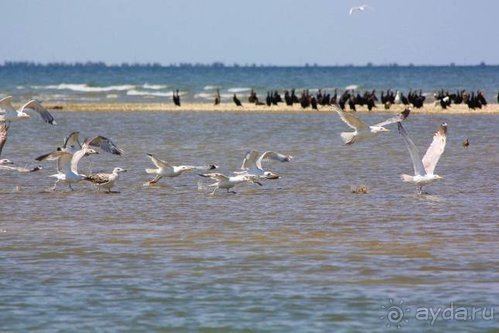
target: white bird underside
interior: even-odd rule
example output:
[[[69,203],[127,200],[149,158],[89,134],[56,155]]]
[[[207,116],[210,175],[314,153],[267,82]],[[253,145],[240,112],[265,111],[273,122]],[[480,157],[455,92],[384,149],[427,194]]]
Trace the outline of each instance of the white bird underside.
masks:
[[[189,172],[195,170],[201,170],[205,171],[208,170],[212,170],[218,168],[215,164],[211,164],[204,166],[182,165],[175,166],[170,164],[166,161],[162,160],[151,154],[147,154],[148,156],[156,167],[155,169],[151,168],[145,169],[146,173],[156,175],[153,179],[148,182],[151,184],[157,183],[162,177],[176,177],[181,175],[186,172]]]
[[[379,123],[370,126],[357,117],[351,113],[344,112],[340,107],[333,106],[343,122],[353,129],[354,129],[354,132],[342,132],[340,135],[343,140],[345,144],[350,145],[356,142],[364,141],[374,137],[381,132],[385,132],[390,131],[384,127],[404,120],[409,116],[412,108],[407,108],[399,114]]]
[[[443,178],[433,173],[435,168],[445,148],[447,139],[447,124],[443,123],[434,134],[432,142],[426,152],[422,159],[421,159],[419,151],[405,129],[399,121],[398,126],[399,132],[402,136],[409,152],[413,166],[414,172],[414,176],[406,175],[401,175],[401,179],[404,181],[416,184],[419,188],[419,192],[421,192],[421,187],[432,183],[437,180]]]
[[[255,181],[253,177],[245,175],[226,176],[220,173],[209,173],[205,174],[200,174],[200,176],[209,178],[215,180],[216,182],[207,186],[215,188],[211,194],[215,193],[217,189],[225,189],[229,192],[229,190],[237,185],[245,183],[255,183],[260,184]]]

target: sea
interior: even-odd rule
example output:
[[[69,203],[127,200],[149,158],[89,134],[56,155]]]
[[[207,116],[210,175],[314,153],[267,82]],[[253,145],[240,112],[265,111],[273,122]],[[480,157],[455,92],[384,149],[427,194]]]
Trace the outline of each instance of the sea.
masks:
[[[424,153],[440,123],[448,123],[448,143],[435,171],[445,179],[423,188],[426,193],[419,195],[415,186],[400,181],[400,174],[414,171],[408,152],[395,126],[371,140],[345,147],[338,133],[350,130],[335,113],[304,111],[283,113],[261,112],[200,112],[184,109],[177,112],[72,112],[51,109],[58,126],[45,125],[35,114],[29,121],[12,122],[2,156],[23,167],[42,166],[42,170],[27,174],[0,169],[0,332],[444,332],[496,332],[499,325],[499,168],[499,140],[497,114],[412,114],[403,124],[420,151]],[[230,94],[234,89],[329,88],[357,85],[361,89],[484,90],[491,99],[498,85],[498,67],[274,68],[144,68],[5,66],[0,68],[0,92],[20,102],[32,97],[54,101],[160,101],[176,87],[194,101],[212,85]],[[54,150],[71,131],[79,131],[81,138],[103,134],[125,151],[122,157],[105,153],[84,157],[78,167],[80,173],[110,172],[115,166],[127,169],[111,193],[100,191],[86,181],[73,185],[74,192],[62,183],[53,192],[55,161],[35,162],[36,157]],[[262,166],[280,175],[280,179],[234,187],[236,194],[220,190],[210,196],[210,181],[194,172],[174,178],[164,178],[151,187],[145,169],[153,167],[148,152],[172,164],[204,165],[213,162],[227,176],[239,168],[246,151],[253,149],[261,151],[271,150],[294,156],[290,162],[264,161]],[[367,123],[377,123],[394,114],[387,111],[358,115]],[[147,91],[151,96],[127,94],[131,91]],[[367,193],[354,193],[356,188],[367,187]],[[468,137],[468,148],[461,143]]]
[[[173,92],[178,90],[183,102],[204,103],[213,103],[213,97],[218,88],[223,101],[232,102],[232,96],[248,97],[252,88],[263,101],[267,92],[276,90],[282,94],[284,90],[295,89],[298,96],[304,89],[315,95],[320,88],[323,93],[333,94],[335,89],[340,93],[347,89],[353,89],[358,92],[377,90],[378,94],[389,89],[393,91],[399,90],[407,95],[410,90],[420,91],[430,98],[438,91],[443,90],[451,93],[462,90],[484,92],[488,101],[496,103],[499,86],[499,66],[486,65],[468,66],[361,66],[332,67],[311,66],[301,67],[237,66],[227,66],[216,64],[208,66],[196,65],[163,66],[159,65],[133,65],[127,64],[110,66],[100,63],[74,64],[56,64],[4,63],[0,68],[0,96],[12,95],[22,100],[32,98],[49,102],[171,102]]]

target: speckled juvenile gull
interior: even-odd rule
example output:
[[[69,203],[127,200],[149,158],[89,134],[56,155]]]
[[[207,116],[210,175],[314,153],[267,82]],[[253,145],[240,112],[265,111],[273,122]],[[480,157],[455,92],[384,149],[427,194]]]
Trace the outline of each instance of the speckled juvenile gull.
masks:
[[[128,170],[119,167],[115,167],[111,173],[98,173],[89,175],[84,179],[91,182],[96,185],[99,190],[102,188],[107,190],[110,194],[112,187],[115,186],[119,178],[119,174]]]

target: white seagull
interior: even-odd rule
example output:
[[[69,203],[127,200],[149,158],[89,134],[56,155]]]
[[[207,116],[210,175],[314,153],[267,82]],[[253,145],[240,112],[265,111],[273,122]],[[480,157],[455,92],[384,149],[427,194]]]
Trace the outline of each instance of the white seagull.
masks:
[[[155,184],[163,177],[175,177],[179,176],[184,173],[195,170],[211,170],[219,168],[217,165],[211,164],[206,166],[202,166],[180,165],[178,166],[172,165],[165,161],[158,158],[151,154],[147,154],[156,167],[155,169],[149,168],[145,169],[146,173],[156,175],[152,180],[148,181],[148,184]]]
[[[95,184],[99,190],[102,188],[107,190],[108,193],[111,193],[111,189],[115,186],[119,178],[119,174],[128,170],[119,167],[115,167],[111,173],[98,173],[90,175],[85,177],[85,179]],[[119,193],[118,191],[114,193]]]
[[[62,169],[62,166],[65,162],[58,157],[62,156],[59,152],[64,152],[68,153],[72,155],[73,154],[82,148],[82,146],[79,141],[79,132],[73,132],[65,138],[63,146],[58,148],[54,151],[50,153],[42,155],[36,158],[37,161],[52,160],[57,160],[57,170],[59,173]],[[101,136],[97,136],[86,140],[88,146],[97,147],[101,149],[106,152],[116,155],[122,155],[123,150],[119,148],[109,139],[105,137]]]
[[[78,164],[82,157],[87,156],[91,154],[98,154],[98,152],[91,148],[90,149],[89,142],[91,140],[86,140],[83,144],[81,149],[77,151],[73,154],[69,152],[60,150],[50,154],[45,159],[52,160],[58,160],[58,173],[49,176],[57,179],[51,190],[55,190],[58,183],[61,181],[68,185],[71,190],[73,190],[71,184],[84,180],[87,176],[78,172]]]
[[[32,117],[25,111],[34,111],[38,113],[42,118],[46,122],[52,125],[56,125],[54,118],[39,102],[35,100],[31,100],[25,104],[20,108],[16,110],[11,104],[12,96],[7,96],[0,100],[0,121],[15,121],[27,119]]]
[[[351,7],[349,11],[349,15],[351,15],[356,11],[363,11],[367,8],[372,8],[366,4],[363,4],[363,5]]]
[[[282,162],[288,162],[292,160],[293,156],[279,153],[271,151],[265,151],[264,153],[260,153],[254,150],[250,150],[252,151],[247,152],[244,159],[240,169],[243,171],[234,172],[237,174],[250,176],[254,176],[258,179],[278,179],[280,176],[270,171],[264,170],[262,166],[262,161],[267,160],[274,160]]]
[[[375,124],[370,126],[365,123],[357,117],[351,113],[347,113],[342,110],[337,106],[333,106],[336,110],[342,120],[349,126],[355,130],[354,132],[343,132],[340,134],[345,144],[350,145],[354,143],[366,140],[371,138],[375,136],[381,132],[387,132],[390,131],[383,126],[385,126],[405,120],[409,115],[411,111],[411,107],[407,108],[398,115],[388,119],[380,123]]]
[[[414,177],[403,173],[400,178],[405,182],[409,182],[418,186],[418,193],[422,194],[422,187],[443,178],[441,176],[434,174],[435,167],[444,151],[447,139],[447,124],[443,122],[434,135],[433,140],[422,159],[417,148],[400,122],[398,124],[399,132],[402,136],[407,147],[413,164],[414,172]]]
[[[199,174],[200,176],[210,178],[216,181],[215,183],[208,185],[208,187],[214,187],[214,191],[209,194],[214,195],[217,189],[226,189],[228,193],[237,193],[229,190],[236,186],[243,183],[249,183],[247,182],[261,184],[255,181],[253,176],[246,175],[242,174],[234,176],[227,176],[220,173],[208,173],[206,174]]]

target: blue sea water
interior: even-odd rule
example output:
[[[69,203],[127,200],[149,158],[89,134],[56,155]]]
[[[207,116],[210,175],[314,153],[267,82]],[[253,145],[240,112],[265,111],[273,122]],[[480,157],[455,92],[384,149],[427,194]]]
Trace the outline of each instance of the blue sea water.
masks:
[[[135,65],[107,66],[103,64],[90,64],[70,65],[60,64],[38,65],[22,63],[11,63],[0,66],[0,96],[12,95],[20,99],[35,98],[45,101],[104,102],[159,102],[171,99],[172,93],[177,88],[185,101],[194,102],[212,102],[217,87],[223,99],[231,98],[235,92],[240,96],[247,96],[252,88],[262,98],[268,90],[296,89],[298,95],[304,89],[309,89],[313,92],[320,88],[331,94],[335,88],[341,93],[346,87],[354,87],[359,91],[376,89],[378,91],[390,89],[405,92],[411,90],[420,90],[430,96],[436,91],[442,89],[452,92],[464,89],[470,91],[483,90],[488,101],[495,102],[499,86],[499,66],[411,66],[319,67],[312,66],[298,67],[173,66]]]

